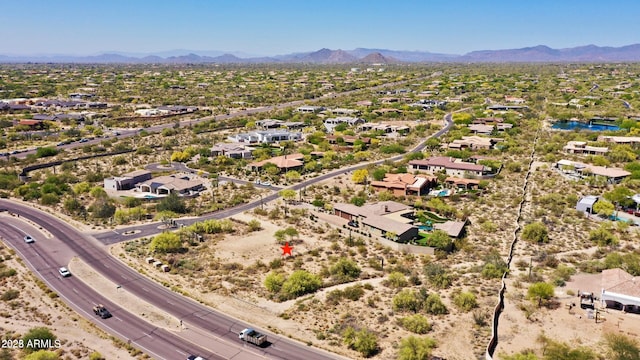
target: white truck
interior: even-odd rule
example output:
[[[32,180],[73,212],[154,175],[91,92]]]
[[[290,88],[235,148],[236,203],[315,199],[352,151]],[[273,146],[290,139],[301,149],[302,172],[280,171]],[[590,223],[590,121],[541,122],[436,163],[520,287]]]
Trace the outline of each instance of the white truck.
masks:
[[[258,332],[251,328],[246,328],[239,333],[239,338],[244,341],[251,343],[257,346],[260,346],[264,344],[267,340],[267,336],[264,334]]]

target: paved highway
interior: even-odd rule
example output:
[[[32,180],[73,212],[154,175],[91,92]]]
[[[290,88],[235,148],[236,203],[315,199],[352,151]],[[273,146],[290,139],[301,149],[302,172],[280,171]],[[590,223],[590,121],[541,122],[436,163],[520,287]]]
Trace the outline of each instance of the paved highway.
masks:
[[[243,329],[252,325],[244,323],[220,313],[172,291],[136,272],[110,255],[101,244],[91,237],[86,236],[62,221],[50,215],[35,209],[0,198],[0,207],[29,220],[48,231],[55,238],[68,248],[63,248],[55,245],[42,246],[49,239],[39,239],[32,245],[39,253],[31,256],[47,259],[39,265],[45,272],[44,278],[60,266],[60,260],[73,256],[77,256],[111,281],[122,286],[122,291],[127,291],[183,321],[187,327],[201,329],[210,335],[205,341],[214,345],[198,343],[211,350],[207,353],[222,359],[253,359],[263,357],[271,359],[306,360],[319,360],[340,358],[339,356],[325,352],[268,332],[269,346],[262,348],[240,342],[237,334]],[[85,289],[76,299],[82,307],[77,309],[82,314],[86,314],[86,308],[91,309],[94,303],[102,302],[106,307],[114,309],[114,314],[128,321],[136,322],[135,316],[127,313],[110,302]],[[160,329],[138,329],[133,326],[126,330],[127,324],[123,324],[123,329],[128,331],[124,339],[144,340],[145,334],[166,334]],[[74,290],[64,286],[55,286],[54,289],[66,297],[73,297]],[[167,353],[167,349],[159,349],[158,359],[175,359],[175,351]],[[14,232],[11,236],[11,243],[20,242],[23,236]],[[0,220],[4,232],[9,228],[7,217],[3,216]],[[59,249],[64,249],[65,256],[55,255]],[[171,343],[186,344],[177,340]],[[184,349],[185,345],[180,345],[177,349]],[[23,256],[30,256],[28,252]]]
[[[5,214],[0,214],[0,236],[25,262],[30,269],[36,274],[72,308],[78,313],[92,321],[104,330],[117,336],[126,342],[130,340],[132,345],[137,347],[155,358],[162,359],[185,359],[190,354],[200,354],[210,359],[227,359],[201,347],[189,343],[174,333],[158,327],[147,322],[139,317],[129,313],[95,291],[89,286],[73,276],[66,278],[61,277],[58,272],[59,266],[66,266],[74,255],[73,251],[59,239],[52,237],[48,238],[38,229],[17,218]],[[113,317],[108,319],[101,319],[93,313],[92,308],[98,304],[102,304],[112,313]],[[35,237],[36,243],[26,244],[23,239],[25,233]],[[46,309],[40,309],[43,313],[47,313]]]
[[[93,234],[91,235],[104,244],[112,244],[136,238],[152,236],[161,232],[164,230],[162,222],[154,222],[149,224],[137,225]],[[221,219],[232,216],[257,207],[262,203],[266,203],[274,200],[279,197],[279,193],[275,192],[264,197],[260,200],[244,204],[231,208],[225,210],[212,213],[196,218],[187,218],[177,219],[176,222],[180,224],[189,225],[198,221],[210,219]],[[381,164],[387,161],[399,161],[406,155],[399,155],[397,156],[363,164],[356,165],[330,172],[308,180],[301,182],[290,187],[291,189],[298,190],[311,185],[334,177],[348,172],[368,167],[368,166]],[[439,137],[449,131],[453,125],[452,114],[447,114],[444,118],[445,126],[437,132],[433,134],[420,143],[413,149],[409,152],[418,152],[423,150],[426,145],[426,140],[432,137]]]

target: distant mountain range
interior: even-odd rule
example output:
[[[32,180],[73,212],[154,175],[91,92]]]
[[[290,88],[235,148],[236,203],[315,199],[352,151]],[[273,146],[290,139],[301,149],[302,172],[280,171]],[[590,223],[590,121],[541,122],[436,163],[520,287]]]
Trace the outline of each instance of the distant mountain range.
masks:
[[[89,56],[69,56],[65,55],[35,56],[0,55],[0,63],[101,63],[140,64],[149,63],[172,64],[193,64],[216,63],[223,64],[240,63],[284,63],[333,64],[379,64],[435,62],[455,62],[474,63],[493,62],[498,63],[521,62],[635,62],[640,61],[640,43],[619,47],[602,47],[591,45],[560,49],[553,49],[543,45],[516,49],[474,51],[463,55],[443,54],[420,51],[405,51],[359,48],[352,50],[333,50],[324,48],[313,52],[296,53],[269,57],[254,57],[241,53],[226,53],[219,51],[203,51],[175,50],[150,54],[137,54],[113,52]]]

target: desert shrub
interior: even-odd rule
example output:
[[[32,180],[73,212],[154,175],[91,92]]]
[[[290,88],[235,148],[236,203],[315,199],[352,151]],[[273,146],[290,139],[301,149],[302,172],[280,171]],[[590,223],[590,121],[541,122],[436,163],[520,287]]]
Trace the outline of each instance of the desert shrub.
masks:
[[[415,314],[410,316],[402,318],[399,321],[402,326],[407,330],[414,333],[419,334],[425,334],[431,330],[431,326],[426,317],[419,314]]]
[[[348,327],[343,333],[343,341],[349,348],[360,352],[363,356],[367,358],[372,356],[376,354],[379,350],[379,348],[376,335],[372,332],[368,330],[364,329],[357,331],[351,327]]]
[[[0,297],[0,300],[7,301],[9,301],[15,299],[19,296],[20,292],[18,290],[12,289],[8,289],[10,290],[6,290]]]
[[[385,285],[390,287],[393,288],[403,288],[407,286],[408,284],[407,280],[404,274],[400,272],[396,271],[394,271],[389,274],[387,278],[384,282]]]
[[[419,310],[421,303],[418,297],[414,291],[408,289],[404,289],[394,296],[392,300],[393,307],[394,311],[411,311],[415,313]]]
[[[478,306],[476,296],[469,292],[460,292],[453,297],[453,301],[454,305],[464,312],[468,312],[477,307]]]
[[[447,314],[448,310],[438,294],[432,293],[428,295],[423,304],[423,309],[429,314],[436,315],[440,315]]]
[[[402,339],[399,346],[398,355],[397,360],[430,360],[432,349],[436,347],[436,342],[432,338],[426,337],[409,336],[409,337]]]
[[[335,280],[339,282],[346,282],[351,281],[359,277],[361,270],[358,266],[353,260],[343,258],[334,263],[329,270],[330,273]]]

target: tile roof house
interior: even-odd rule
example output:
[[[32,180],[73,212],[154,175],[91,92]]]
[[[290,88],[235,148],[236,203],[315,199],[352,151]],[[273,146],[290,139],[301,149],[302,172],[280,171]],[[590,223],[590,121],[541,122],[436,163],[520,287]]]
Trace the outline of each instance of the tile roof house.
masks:
[[[394,241],[405,243],[413,239],[418,236],[418,227],[411,224],[413,220],[406,216],[413,214],[414,210],[412,207],[399,203],[391,201],[385,201],[383,202],[369,204],[359,207],[351,204],[337,203],[333,205],[334,216],[335,215],[362,225],[363,229],[376,236],[385,237],[389,234],[394,234]]]
[[[634,276],[619,268],[607,269],[602,271],[601,285],[602,291],[600,299],[603,305],[607,307],[620,308],[624,311],[630,311],[637,312],[640,308],[640,278]]]
[[[257,162],[252,163],[247,166],[255,170],[261,169],[265,164],[270,163],[275,165],[281,170],[290,170],[297,169],[301,168],[304,164],[303,159],[305,155],[298,153],[292,154],[275,157],[265,160]]]
[[[507,123],[499,123],[494,125],[488,124],[469,124],[468,127],[470,131],[476,134],[490,134],[494,131],[504,131],[513,128],[513,124]]]
[[[397,174],[387,173],[382,181],[371,181],[370,184],[371,188],[375,191],[389,191],[397,196],[414,194],[420,196],[429,189],[434,187],[437,183],[437,178],[432,176],[416,176],[407,173],[403,174]]]
[[[458,159],[457,160],[449,157],[432,157],[432,158],[421,160],[412,160],[408,163],[412,170],[421,171],[425,171],[434,174],[441,171],[445,171],[446,174],[450,176],[456,176],[460,177],[469,176],[481,177],[486,174],[489,170],[488,168],[482,165],[475,164],[464,162]]]
[[[436,223],[432,225],[434,229],[443,231],[451,237],[457,238],[461,236],[463,233],[466,225],[466,221],[447,221],[443,223]]]
[[[325,107],[319,106],[301,106],[297,108],[296,111],[302,113],[317,113],[325,110]]]

